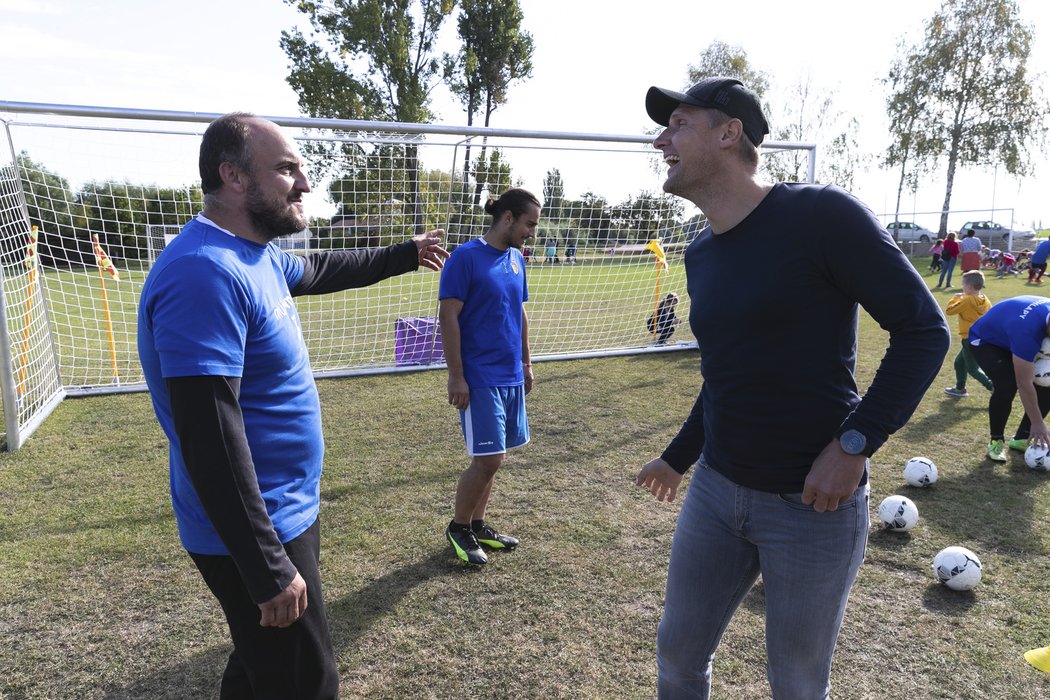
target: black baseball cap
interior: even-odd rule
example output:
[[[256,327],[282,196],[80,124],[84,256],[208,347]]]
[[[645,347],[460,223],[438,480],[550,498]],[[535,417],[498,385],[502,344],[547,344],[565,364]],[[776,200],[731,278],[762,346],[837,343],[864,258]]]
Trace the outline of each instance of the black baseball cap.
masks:
[[[758,96],[736,79],[724,77],[713,77],[704,79],[694,85],[685,94],[653,86],[648,91],[645,104],[649,116],[660,125],[667,126],[672,112],[681,104],[717,109],[742,122],[744,132],[756,147],[763,142],[765,135],[769,133],[769,126],[764,116]]]

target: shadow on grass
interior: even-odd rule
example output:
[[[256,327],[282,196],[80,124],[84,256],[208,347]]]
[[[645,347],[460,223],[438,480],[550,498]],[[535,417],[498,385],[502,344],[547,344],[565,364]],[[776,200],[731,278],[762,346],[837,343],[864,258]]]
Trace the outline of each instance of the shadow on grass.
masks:
[[[938,583],[929,584],[923,597],[923,606],[930,611],[947,616],[963,616],[968,614],[977,603],[977,597],[974,591],[956,591]]]
[[[326,602],[326,609],[337,659],[358,648],[360,637],[392,611],[401,599],[415,588],[436,577],[473,574],[475,570],[458,564],[445,547],[423,559],[393,570],[369,583],[357,591],[338,600]],[[103,697],[107,700],[198,698],[212,698],[218,695],[220,679],[232,648],[226,644],[208,648],[190,656],[181,663],[158,669],[150,676],[138,679],[132,685],[107,691]]]
[[[211,647],[201,651],[172,666],[156,669],[154,673],[146,677],[138,679],[130,685],[119,689],[109,689],[102,697],[106,700],[173,700],[185,698],[214,698],[218,696],[220,678],[225,667],[231,648],[225,645]]]
[[[356,650],[360,636],[374,626],[376,622],[389,613],[408,594],[417,587],[435,578],[447,576],[473,575],[476,570],[456,561],[446,547],[442,547],[424,559],[395,569],[372,581],[353,593],[337,600],[325,602],[334,645],[338,657],[343,650]]]

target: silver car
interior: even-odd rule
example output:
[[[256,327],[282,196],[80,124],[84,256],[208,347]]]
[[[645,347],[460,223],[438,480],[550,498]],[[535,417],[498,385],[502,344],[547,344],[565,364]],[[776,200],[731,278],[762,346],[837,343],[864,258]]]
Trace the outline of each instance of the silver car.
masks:
[[[887,229],[891,235],[899,242],[915,242],[928,243],[937,240],[938,236],[931,231],[912,222],[898,221],[888,223]]]
[[[960,238],[966,237],[968,229],[973,229],[977,237],[986,245],[993,248],[1005,248],[1008,244],[1012,233],[1013,248],[1026,247],[1035,239],[1035,232],[1030,229],[1011,229],[991,221],[973,221],[964,223],[958,234]]]

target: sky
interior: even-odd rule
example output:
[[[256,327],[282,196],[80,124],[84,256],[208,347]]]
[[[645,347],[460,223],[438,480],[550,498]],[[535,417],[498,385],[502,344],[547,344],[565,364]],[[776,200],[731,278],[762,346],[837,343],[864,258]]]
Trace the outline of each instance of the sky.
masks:
[[[744,49],[752,66],[770,74],[773,100],[804,79],[818,92],[832,95],[835,109],[860,121],[861,149],[877,156],[888,146],[884,78],[902,40],[912,45],[922,39],[922,24],[938,9],[941,0],[885,0],[855,3],[838,0],[797,0],[793,3],[754,0],[744,3],[717,3],[706,0],[648,0],[628,10],[607,0],[521,0],[525,29],[534,36],[533,77],[511,88],[509,101],[494,114],[491,125],[497,128],[613,134],[645,134],[654,126],[644,111],[644,94],[650,85],[684,90],[688,68],[711,42],[718,40]],[[289,61],[279,46],[280,31],[296,25],[308,32],[308,18],[281,0],[181,0],[177,4],[135,0],[0,0],[0,100],[6,101],[213,113],[242,110],[273,117],[299,117],[296,93],[284,82]],[[962,168],[957,174],[951,209],[989,210],[971,218],[996,218],[1015,226],[1050,225],[1050,156],[1039,154],[1034,175],[1018,180],[996,169]],[[927,178],[917,194],[905,193],[901,215],[935,230],[944,195],[944,166]],[[1050,76],[1050,1],[1018,0],[1023,19],[1034,27],[1036,39],[1029,71]],[[874,171],[858,176],[852,191],[878,214],[893,213],[899,173]],[[439,123],[461,126],[467,122],[461,109],[440,86],[433,95]],[[819,148],[826,134],[812,135]],[[445,28],[454,37],[454,21]]]

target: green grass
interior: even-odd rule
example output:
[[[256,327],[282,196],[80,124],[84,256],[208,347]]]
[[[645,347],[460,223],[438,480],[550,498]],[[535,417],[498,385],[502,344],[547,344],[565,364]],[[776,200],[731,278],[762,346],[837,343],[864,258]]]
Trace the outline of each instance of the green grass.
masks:
[[[529,406],[534,441],[511,455],[498,480],[490,517],[524,541],[518,551],[493,555],[491,565],[475,572],[453,561],[442,538],[458,473],[466,465],[457,419],[446,403],[443,371],[319,381],[327,436],[326,470],[322,483],[322,572],[344,698],[652,698],[655,694],[654,646],[677,504],[659,504],[632,484],[638,468],[666,446],[694,401],[699,383],[695,351],[664,354],[539,364]],[[221,613],[178,543],[168,495],[165,443],[145,394],[67,399],[18,452],[0,454],[0,690],[1,698],[213,698],[229,646]],[[944,397],[957,344],[912,420],[873,459],[871,512],[890,493],[905,493],[919,505],[920,524],[908,534],[885,533],[873,526],[865,564],[852,595],[835,661],[832,694],[842,698],[1050,698],[1050,679],[1023,662],[1023,650],[1050,643],[1050,477],[1029,471],[1015,452],[1007,465],[994,466],[983,458],[987,429],[984,390],[973,383],[969,400]],[[714,697],[738,700],[766,697],[761,584],[749,595],[730,626],[716,660]],[[985,566],[983,582],[970,593],[954,593],[933,581],[932,555],[952,543],[973,548]],[[871,380],[887,338],[867,316],[861,316],[860,384]],[[933,459],[941,479],[930,489],[910,489],[900,476],[904,461],[918,454]],[[988,294],[994,300],[1034,291],[1019,278],[988,279]],[[943,307],[951,293],[936,292]]]

